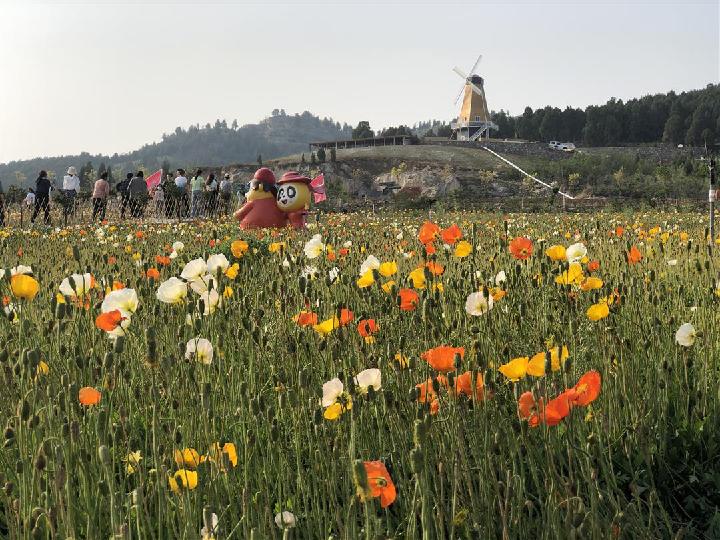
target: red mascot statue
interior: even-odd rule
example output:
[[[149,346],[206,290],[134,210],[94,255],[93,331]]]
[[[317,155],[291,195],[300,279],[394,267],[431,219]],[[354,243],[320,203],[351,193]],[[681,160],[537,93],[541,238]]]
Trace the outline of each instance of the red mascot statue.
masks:
[[[278,207],[276,200],[277,189],[275,176],[269,168],[263,167],[256,171],[250,184],[250,189],[246,197],[247,202],[233,215],[240,223],[240,229],[265,228],[278,228],[285,227],[288,222],[287,214],[281,211]]]

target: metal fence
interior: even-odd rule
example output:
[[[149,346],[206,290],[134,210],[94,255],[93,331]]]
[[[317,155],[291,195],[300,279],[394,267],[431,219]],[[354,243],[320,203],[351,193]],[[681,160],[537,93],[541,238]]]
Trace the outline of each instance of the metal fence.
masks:
[[[155,222],[189,219],[213,219],[231,215],[244,201],[243,197],[232,192],[225,196],[209,197],[204,194],[194,201],[191,195],[158,201],[146,197],[133,199],[129,198],[111,197],[105,200],[104,204],[98,204],[93,199],[78,197],[69,205],[63,204],[56,199],[51,198],[49,202],[49,217],[48,224],[54,226],[67,226],[101,221],[116,222],[125,220]],[[1,226],[22,228],[33,225],[41,225],[45,224],[45,206],[38,204],[29,205],[24,201],[4,204],[0,213]]]

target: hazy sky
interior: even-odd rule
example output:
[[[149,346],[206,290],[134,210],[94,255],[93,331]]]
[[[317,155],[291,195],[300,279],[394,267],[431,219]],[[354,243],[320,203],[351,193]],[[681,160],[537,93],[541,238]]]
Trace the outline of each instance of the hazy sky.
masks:
[[[304,2],[82,2],[66,3],[0,2],[0,161],[61,154],[126,152],[157,139],[177,126],[237,119],[240,124],[256,122],[278,107],[292,113],[306,110],[347,123],[369,120],[373,128],[433,118],[449,120],[458,114],[454,98],[463,82],[451,68],[469,69],[479,53],[484,54],[479,71],[486,80],[486,93],[490,107],[518,114],[526,107],[600,104],[613,96],[625,99],[650,93],[701,88],[720,79],[720,12],[717,1],[527,2],[332,1]]]

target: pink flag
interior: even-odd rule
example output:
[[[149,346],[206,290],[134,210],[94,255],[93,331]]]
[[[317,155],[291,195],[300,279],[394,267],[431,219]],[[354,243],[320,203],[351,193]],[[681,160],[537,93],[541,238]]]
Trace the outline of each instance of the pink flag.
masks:
[[[313,193],[314,197],[314,202],[317,203],[327,200],[324,181],[324,176],[325,175],[321,174],[313,179],[310,184],[310,188]]]
[[[146,185],[148,190],[152,190],[158,185],[159,185],[162,179],[163,170],[161,169],[146,178]]]

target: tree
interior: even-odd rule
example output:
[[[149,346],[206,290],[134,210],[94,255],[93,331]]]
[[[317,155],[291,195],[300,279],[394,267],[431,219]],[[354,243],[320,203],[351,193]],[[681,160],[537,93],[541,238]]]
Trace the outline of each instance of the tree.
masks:
[[[352,139],[357,139],[370,138],[374,137],[374,133],[370,127],[369,121],[360,121],[357,126],[357,127],[352,130]]]
[[[316,157],[314,152],[311,152],[311,164],[314,165],[316,164]]]
[[[237,130],[238,128],[238,123],[237,119],[234,119],[231,126],[232,130]]]
[[[305,156],[304,152],[301,156],[301,164],[305,164],[306,162]]]
[[[337,157],[336,154],[336,150],[335,148],[331,148],[330,153],[330,161],[334,163],[335,162]]]
[[[326,153],[325,151],[322,147],[318,149],[317,154],[318,161],[321,163],[324,163],[326,159]]]
[[[262,155],[260,154],[258,154],[257,159],[258,166],[261,167],[263,166]]]

